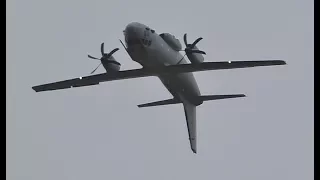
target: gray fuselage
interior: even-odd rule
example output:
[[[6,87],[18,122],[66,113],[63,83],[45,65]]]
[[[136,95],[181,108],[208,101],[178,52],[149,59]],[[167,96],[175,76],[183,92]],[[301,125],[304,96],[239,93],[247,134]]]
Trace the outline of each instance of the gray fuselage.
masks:
[[[127,25],[126,29],[124,31],[125,38],[128,52],[132,59],[140,64],[145,68],[149,68],[151,69],[163,66],[173,65],[180,64],[186,64],[187,62],[181,54],[180,52],[173,49],[153,30],[147,26],[140,23],[133,22]],[[201,94],[195,79],[192,73],[180,73],[176,74],[169,74],[158,76],[164,85],[173,96],[181,100],[185,99],[196,106],[202,104],[202,101],[198,98]]]

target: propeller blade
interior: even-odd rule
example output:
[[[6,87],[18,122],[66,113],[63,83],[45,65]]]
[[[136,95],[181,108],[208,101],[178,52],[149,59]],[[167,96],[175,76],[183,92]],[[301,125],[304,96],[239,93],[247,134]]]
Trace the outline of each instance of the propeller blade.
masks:
[[[184,40],[185,45],[187,46],[188,42],[187,44],[187,34],[185,33],[183,38]]]
[[[101,60],[97,58],[90,55],[88,55],[89,58],[94,59]]]
[[[203,39],[201,36],[200,38],[196,39],[192,45],[191,44],[191,49],[194,48],[197,43]]]
[[[112,50],[108,55],[109,58],[113,53],[114,53],[120,49],[118,48],[116,48]]]
[[[192,53],[196,53],[205,54],[205,55],[207,54],[203,51],[199,50],[191,50],[188,52]]]
[[[90,74],[94,73],[102,63],[100,63]]]
[[[104,43],[102,43],[101,46],[101,53],[103,57],[104,55]]]

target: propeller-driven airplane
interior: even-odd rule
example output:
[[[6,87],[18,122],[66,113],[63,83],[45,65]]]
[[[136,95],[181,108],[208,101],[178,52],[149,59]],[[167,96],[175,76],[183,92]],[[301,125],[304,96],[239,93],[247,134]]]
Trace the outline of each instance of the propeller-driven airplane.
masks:
[[[105,73],[76,78],[32,87],[36,92],[63,89],[86,86],[97,85],[102,82],[151,76],[157,76],[174,98],[165,100],[138,105],[138,107],[145,107],[183,103],[191,150],[195,153],[197,152],[196,137],[196,107],[200,105],[205,101],[232,98],[245,97],[245,94],[211,95],[201,95],[199,88],[192,72],[212,70],[242,68],[246,68],[260,66],[286,65],[286,61],[279,60],[243,61],[231,61],[209,62],[204,62],[204,58],[205,52],[198,49],[197,45],[202,38],[200,37],[190,44],[187,41],[187,34],[184,34],[184,39],[185,49],[183,49],[179,40],[169,33],[164,33],[158,34],[151,28],[143,24],[136,22],[132,22],[126,26],[124,31],[125,44],[120,40],[121,44],[130,56],[132,60],[142,65],[143,68],[119,71],[121,64],[114,59],[113,55],[119,48],[114,49],[109,53],[104,53],[104,43],[101,44],[101,58],[96,58],[88,55],[89,58],[96,59],[102,61],[99,65],[91,74],[102,64],[106,71]],[[191,63],[186,62],[185,55],[187,56]],[[184,56],[179,52],[184,51]]]

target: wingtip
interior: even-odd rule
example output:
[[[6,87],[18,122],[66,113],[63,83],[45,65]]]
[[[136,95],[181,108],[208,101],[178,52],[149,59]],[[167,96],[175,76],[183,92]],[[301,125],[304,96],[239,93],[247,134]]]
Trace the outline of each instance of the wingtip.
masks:
[[[36,86],[32,87],[32,89],[36,92],[38,92]]]
[[[146,104],[140,104],[136,106],[139,108],[148,107]]]
[[[286,65],[287,64],[286,61],[282,60],[279,60],[279,65]]]
[[[234,97],[236,98],[247,97],[245,94],[236,94]]]
[[[287,64],[286,61],[283,61],[284,64]]]

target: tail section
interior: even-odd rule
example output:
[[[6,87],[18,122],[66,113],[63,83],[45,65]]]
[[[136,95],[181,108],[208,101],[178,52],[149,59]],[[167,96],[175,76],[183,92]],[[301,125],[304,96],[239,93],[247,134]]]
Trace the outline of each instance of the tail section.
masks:
[[[245,97],[245,95],[243,94],[232,94],[228,95],[209,95],[199,96],[199,98],[203,101],[217,100],[224,99],[236,98],[241,97]],[[175,104],[182,103],[182,101],[178,99],[174,98],[172,99],[170,99],[159,101],[143,104],[138,105],[138,107],[146,107],[157,106],[164,105]]]
[[[188,133],[191,149],[194,152],[192,153],[197,153],[197,139],[196,122],[196,106],[192,104],[187,101],[183,101],[183,105],[185,114],[187,127],[188,131]]]
[[[182,103],[183,104],[186,120],[187,127],[188,129],[188,133],[191,149],[193,153],[197,153],[197,141],[196,120],[196,105],[195,105],[191,103],[186,99],[183,96],[179,95],[181,97],[177,98],[169,99],[165,100],[148,103],[144,104],[138,105],[138,107],[147,107],[165,105]],[[243,94],[233,94],[229,95],[213,95],[199,96],[200,100],[202,101],[206,101],[223,99],[236,98],[241,97],[245,97],[245,95]]]

